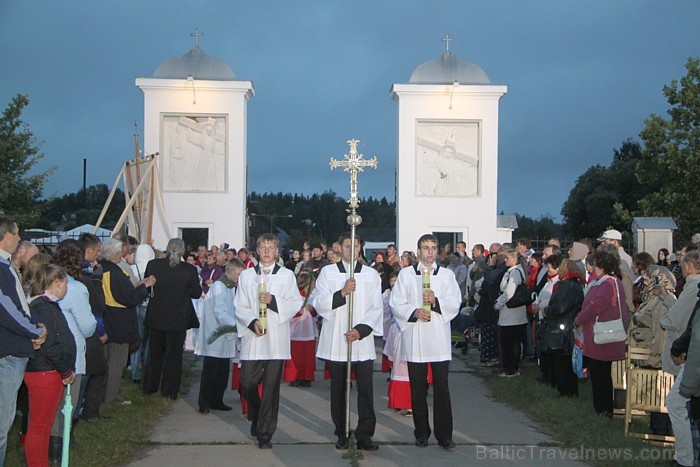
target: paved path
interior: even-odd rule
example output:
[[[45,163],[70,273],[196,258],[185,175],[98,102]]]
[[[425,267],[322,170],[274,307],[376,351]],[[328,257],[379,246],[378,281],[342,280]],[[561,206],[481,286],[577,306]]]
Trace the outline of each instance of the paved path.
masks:
[[[197,399],[200,367],[195,367],[191,377],[192,384],[189,393],[175,403],[170,412],[160,420],[150,438],[154,446],[139,452],[129,465],[138,467],[161,466],[311,466],[349,465],[350,461],[343,458],[344,451],[334,449],[335,438],[329,411],[330,388],[320,367],[311,388],[294,388],[284,384],[281,389],[279,421],[271,450],[258,450],[256,441],[249,434],[249,423],[241,413],[237,392],[227,391],[225,402],[235,408],[230,412],[212,411],[208,416],[197,413]],[[375,364],[374,383],[377,424],[374,440],[381,446],[378,452],[363,452],[358,464],[368,466],[484,465],[490,466],[533,465],[581,465],[566,458],[566,452],[550,446],[557,445],[543,430],[523,414],[491,399],[481,379],[468,367],[475,364],[476,351],[468,359],[456,355],[451,365],[450,382],[454,420],[453,438],[458,447],[448,452],[440,448],[432,436],[428,448],[414,447],[412,418],[402,416],[387,408],[387,375],[378,371],[379,365]],[[352,423],[356,423],[357,417],[353,411]]]

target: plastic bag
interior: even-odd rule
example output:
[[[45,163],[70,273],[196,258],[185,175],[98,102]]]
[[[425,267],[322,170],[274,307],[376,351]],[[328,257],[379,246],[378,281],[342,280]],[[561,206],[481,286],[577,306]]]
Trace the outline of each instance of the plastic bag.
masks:
[[[580,378],[586,378],[588,375],[588,369],[583,367],[583,358],[584,338],[583,333],[577,330],[574,330],[574,344],[572,354],[572,368],[574,373]]]

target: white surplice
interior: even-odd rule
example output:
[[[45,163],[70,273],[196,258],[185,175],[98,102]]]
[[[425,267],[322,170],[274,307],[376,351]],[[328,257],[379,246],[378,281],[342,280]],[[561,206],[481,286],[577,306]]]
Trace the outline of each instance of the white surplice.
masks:
[[[240,360],[286,360],[291,358],[290,351],[290,329],[289,322],[301,307],[303,300],[298,290],[295,276],[291,271],[278,265],[272,265],[272,271],[268,275],[266,287],[268,292],[274,296],[277,307],[277,312],[272,311],[268,304],[267,319],[267,331],[265,335],[259,337],[247,327],[258,318],[258,288],[260,281],[258,266],[244,270],[239,277],[238,289],[234,301],[238,334],[241,338]]]
[[[422,265],[403,268],[400,272],[391,294],[390,302],[393,313],[397,323],[402,332],[401,341],[401,358],[406,361],[419,363],[445,361],[452,359],[450,321],[458,314],[461,301],[461,293],[453,272],[444,267],[439,267],[434,264],[430,278],[430,289],[434,292],[436,300],[439,305],[440,313],[432,312],[430,321],[410,321],[415,310],[423,307],[422,292]]]
[[[349,278],[350,265],[342,261],[322,268],[312,298],[314,307],[323,320],[316,356],[321,359],[339,362],[347,362],[347,343],[344,335],[349,331],[347,296],[337,308],[333,308],[335,294],[342,289]],[[371,334],[352,344],[352,361],[364,361],[376,359],[376,351],[373,336],[381,336],[383,332],[383,306],[380,277],[374,269],[359,263],[354,274],[356,285],[353,300],[353,320],[351,328],[361,324],[369,326],[372,330]]]

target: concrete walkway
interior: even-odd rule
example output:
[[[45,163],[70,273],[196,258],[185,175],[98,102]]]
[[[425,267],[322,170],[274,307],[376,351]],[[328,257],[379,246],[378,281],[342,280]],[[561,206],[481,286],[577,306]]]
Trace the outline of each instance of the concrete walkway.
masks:
[[[310,388],[293,388],[284,383],[281,389],[279,420],[272,450],[259,450],[256,441],[249,434],[250,424],[242,414],[237,392],[227,391],[225,402],[235,408],[230,412],[213,411],[207,415],[198,414],[199,366],[195,367],[191,377],[192,384],[189,393],[175,403],[170,412],[160,420],[150,438],[153,446],[138,453],[129,465],[140,467],[155,466],[310,466],[348,465],[351,461],[343,456],[348,451],[337,451],[334,446],[336,440],[329,410],[330,388],[319,365],[315,381]],[[478,365],[477,352],[473,349],[468,357],[460,357],[456,351],[451,365],[450,382],[454,420],[454,440],[458,447],[447,452],[438,446],[432,436],[429,447],[423,448],[414,447],[413,420],[387,408],[387,374],[379,372],[379,363],[375,364],[374,383],[377,424],[374,440],[381,446],[377,452],[363,452],[358,465],[367,466],[486,465],[490,466],[581,465],[571,459],[568,452],[558,448],[550,436],[523,414],[491,399],[481,379],[473,374],[469,367]],[[351,423],[357,423],[357,415],[353,413]],[[356,409],[356,393],[353,393],[353,405]]]

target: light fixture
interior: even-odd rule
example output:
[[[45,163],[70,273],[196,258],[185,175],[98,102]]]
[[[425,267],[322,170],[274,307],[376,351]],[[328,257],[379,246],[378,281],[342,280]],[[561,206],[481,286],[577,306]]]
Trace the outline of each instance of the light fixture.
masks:
[[[452,100],[454,92],[457,87],[459,87],[460,84],[458,80],[454,80],[451,91],[450,96],[449,109],[452,110]]]
[[[191,83],[193,95],[193,102],[192,100],[193,105],[196,105],[196,98],[194,82],[194,76],[190,74],[190,75],[187,76],[187,81]]]

